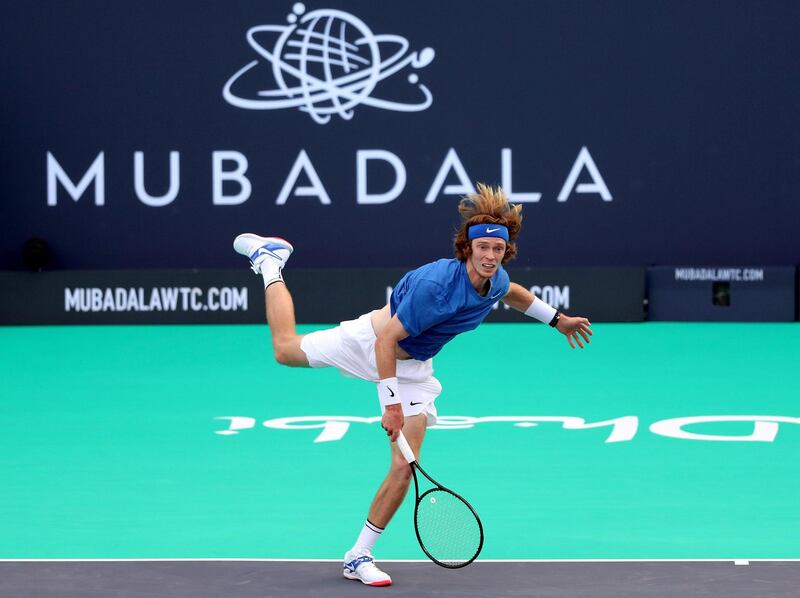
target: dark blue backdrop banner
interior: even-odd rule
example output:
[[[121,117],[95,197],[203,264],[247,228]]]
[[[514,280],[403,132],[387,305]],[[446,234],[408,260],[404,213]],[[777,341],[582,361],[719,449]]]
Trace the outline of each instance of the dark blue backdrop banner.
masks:
[[[413,266],[450,253],[458,200],[477,180],[501,185],[526,207],[517,266],[580,266],[719,263],[794,264],[800,257],[800,111],[797,107],[800,5],[797,1],[449,1],[157,1],[36,1],[7,3],[0,26],[0,53],[3,101],[0,153],[0,269],[19,269],[23,242],[36,235],[50,243],[54,268],[224,268],[242,265],[230,248],[235,233],[250,231],[281,235],[297,244],[293,264],[306,267]]]

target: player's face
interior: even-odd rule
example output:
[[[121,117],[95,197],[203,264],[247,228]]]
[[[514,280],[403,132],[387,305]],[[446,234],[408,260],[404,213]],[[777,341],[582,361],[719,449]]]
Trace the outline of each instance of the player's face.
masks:
[[[506,248],[506,242],[502,239],[491,237],[483,237],[472,240],[471,246],[472,250],[470,262],[477,273],[483,278],[489,278],[493,276],[500,265],[505,254]]]

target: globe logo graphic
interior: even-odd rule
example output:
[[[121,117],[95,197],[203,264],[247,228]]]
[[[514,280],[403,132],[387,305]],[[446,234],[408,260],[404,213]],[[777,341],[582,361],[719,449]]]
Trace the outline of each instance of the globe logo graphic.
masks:
[[[380,55],[375,44],[354,44],[346,40],[368,39],[370,33],[361,22],[348,15],[341,16],[328,15],[312,19],[305,30],[293,29],[285,45],[274,48],[280,61],[307,75],[300,78],[293,77],[293,84],[288,82],[280,69],[275,74],[281,88],[299,88],[303,97],[310,98],[312,94],[321,89],[339,88],[339,81],[352,73],[356,79],[364,82],[353,91],[354,95],[342,103],[338,94],[315,102],[305,107],[319,116],[319,109],[327,104],[331,107],[335,106],[339,114],[346,113],[371,93],[375,86],[380,66]],[[330,31],[340,31],[340,36],[336,39],[330,35]],[[297,49],[288,53],[287,48]],[[357,35],[351,34],[354,29]]]
[[[408,66],[417,69],[427,66],[435,56],[433,48],[425,48],[419,52],[408,52],[409,44],[405,38],[392,34],[374,35],[364,22],[353,15],[340,10],[320,9],[305,14],[305,5],[297,2],[287,19],[290,25],[264,25],[253,27],[247,32],[248,43],[270,66],[276,87],[256,92],[256,97],[241,96],[233,90],[236,84],[263,61],[253,60],[230,77],[223,90],[223,96],[228,103],[240,108],[255,110],[295,108],[308,113],[317,124],[327,124],[334,114],[347,121],[353,118],[355,108],[361,104],[383,109],[405,112],[423,111],[432,104],[432,95],[416,73],[409,74],[407,80],[421,92],[421,100],[416,103],[404,103],[373,97],[372,94],[379,83]],[[277,35],[269,50],[262,42],[264,35]]]

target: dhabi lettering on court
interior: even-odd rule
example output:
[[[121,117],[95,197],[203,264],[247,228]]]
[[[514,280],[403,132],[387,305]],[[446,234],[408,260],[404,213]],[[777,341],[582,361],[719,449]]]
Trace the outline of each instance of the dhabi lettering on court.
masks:
[[[649,425],[649,432],[658,436],[682,440],[713,442],[775,442],[781,424],[800,424],[800,417],[777,415],[701,415],[663,419]],[[580,430],[608,428],[608,434],[604,443],[614,443],[633,441],[640,429],[639,417],[630,415],[594,422],[587,422],[584,418],[573,416],[487,416],[479,417],[455,415],[439,416],[432,430],[463,430],[486,424],[508,424],[520,428],[532,428],[544,424],[560,424],[564,430]],[[319,430],[313,439],[314,443],[338,441],[343,439],[353,424],[370,425],[380,424],[381,416],[367,417],[340,415],[312,415],[266,419],[260,426],[274,430],[289,430],[296,431]],[[214,431],[218,435],[231,436],[256,427],[256,418],[245,416],[219,416],[214,419],[227,422],[226,429]],[[747,434],[735,434],[725,433],[726,424],[753,424]],[[710,433],[709,428],[715,428],[715,433]],[[699,431],[695,426],[704,426]]]

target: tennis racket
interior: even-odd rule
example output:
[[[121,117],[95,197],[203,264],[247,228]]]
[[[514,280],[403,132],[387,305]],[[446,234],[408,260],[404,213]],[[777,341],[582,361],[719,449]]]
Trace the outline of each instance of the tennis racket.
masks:
[[[413,452],[401,431],[397,439],[398,448],[410,465],[414,480],[416,495],[416,502],[414,512],[414,523],[416,535],[423,552],[436,564],[446,568],[454,569],[467,566],[475,560],[482,549],[484,537],[482,524],[476,512],[464,498],[438,483],[420,467]],[[417,472],[421,473],[434,486],[421,493]]]

